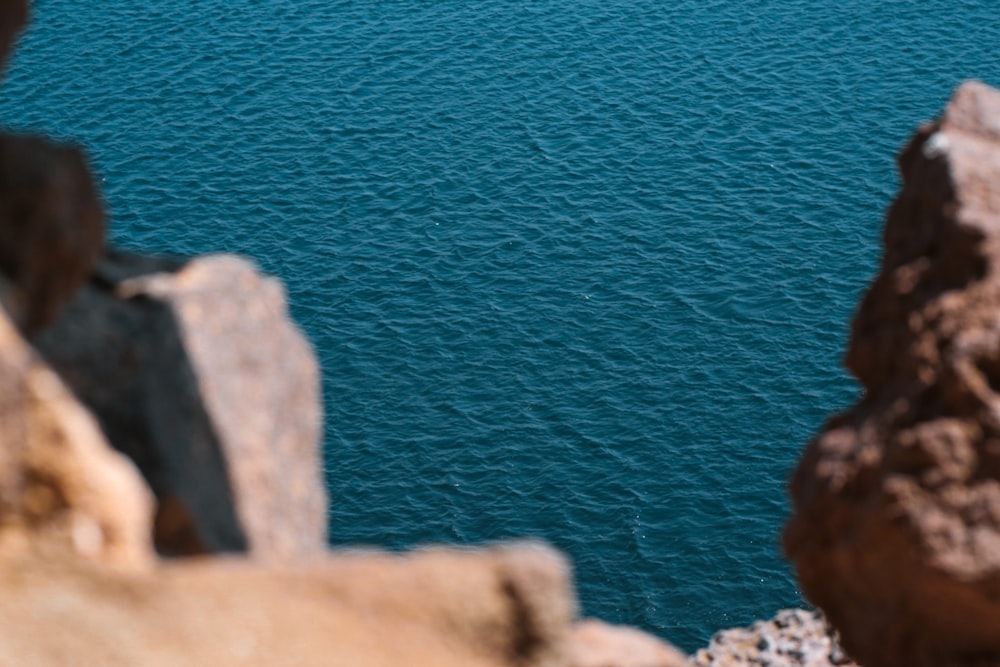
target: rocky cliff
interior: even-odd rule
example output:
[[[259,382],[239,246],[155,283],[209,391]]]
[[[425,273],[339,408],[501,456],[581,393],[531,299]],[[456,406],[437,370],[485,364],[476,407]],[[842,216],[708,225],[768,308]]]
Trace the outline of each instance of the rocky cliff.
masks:
[[[921,127],[898,158],[903,184],[886,217],[882,264],[854,319],[846,363],[865,389],[860,402],[831,420],[806,450],[790,485],[795,510],[784,536],[785,549],[794,563],[804,592],[841,632],[844,646],[867,667],[1000,665],[1000,92],[972,81],[959,87],[939,120]]]

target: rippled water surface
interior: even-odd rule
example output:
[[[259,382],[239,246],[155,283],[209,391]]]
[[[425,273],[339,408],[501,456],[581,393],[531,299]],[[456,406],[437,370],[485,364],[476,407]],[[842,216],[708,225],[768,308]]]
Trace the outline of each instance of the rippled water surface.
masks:
[[[315,345],[324,369],[327,479],[331,495],[330,541],[399,548],[425,542],[476,543],[514,536],[542,536],[572,555],[585,613],[642,626],[693,650],[713,632],[801,602],[777,543],[787,504],[783,486],[797,453],[829,412],[852,401],[856,387],[838,366],[853,305],[876,264],[881,214],[896,185],[893,155],[917,123],[937,113],[958,81],[972,76],[997,84],[1000,23],[994,1],[892,0],[576,0],[435,0],[198,0],[175,2],[37,0],[34,21],[0,91],[0,122],[85,142],[102,183],[117,244],[180,253],[246,253],[287,282],[293,312]]]

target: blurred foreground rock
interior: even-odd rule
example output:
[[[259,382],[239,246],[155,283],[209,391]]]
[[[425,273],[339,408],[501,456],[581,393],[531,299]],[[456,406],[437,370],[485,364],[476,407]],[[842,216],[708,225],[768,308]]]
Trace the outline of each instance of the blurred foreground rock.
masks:
[[[615,626],[593,619],[587,619],[575,625],[571,634],[568,667],[685,667],[687,656],[668,643],[633,628],[624,626]]]
[[[153,574],[127,574],[68,563],[0,561],[0,664],[63,667],[70,665],[169,667],[309,666],[394,667],[537,667],[563,665],[566,635],[575,609],[565,561],[551,549],[526,544],[480,551],[431,550],[400,556],[381,554],[341,554],[310,565],[265,567],[234,559],[198,559],[160,566]]]
[[[0,0],[0,74],[1,74],[11,47],[15,38],[27,20],[27,0]]]
[[[101,204],[81,149],[30,136],[0,135],[0,272],[10,281],[0,286],[0,301],[21,329],[31,335],[49,324],[87,279],[103,248],[104,236],[104,218]]]
[[[310,490],[321,470],[316,451],[300,451],[318,407],[311,353],[297,332],[284,338],[274,333],[289,330],[280,289],[242,260],[217,256],[184,262],[110,253],[60,318],[35,341],[95,411],[93,415],[7,319],[0,317],[0,645],[0,664],[38,667],[164,665],[350,665],[354,667],[677,667],[685,657],[671,646],[635,630],[590,622],[575,626],[576,604],[568,564],[558,552],[538,544],[510,544],[475,550],[431,549],[398,556],[375,552],[325,553],[316,526],[316,498],[297,489],[300,474]],[[163,539],[164,499],[177,496],[189,524],[178,535],[201,540],[242,529],[250,540],[249,557],[156,559],[152,540]],[[281,531],[302,530],[304,546],[283,547]],[[236,413],[217,422],[212,410],[230,405],[261,414]],[[158,510],[140,472],[124,454],[133,457],[154,491],[163,482]],[[288,363],[285,379],[274,362],[303,354],[309,364]],[[273,533],[255,531],[267,518],[277,523]],[[224,445],[217,432],[229,433],[240,448]],[[96,419],[123,452],[112,450]],[[270,379],[279,393],[256,384]]]
[[[899,156],[903,185],[885,222],[883,263],[855,318],[846,365],[865,387],[859,404],[831,420],[803,456],[790,486],[795,511],[785,533],[785,549],[795,565],[804,592],[840,631],[844,647],[866,667],[950,667],[1000,664],[1000,92],[974,81],[960,86],[939,121],[922,127]]]
[[[111,252],[96,266],[94,278],[67,307],[60,318],[35,340],[36,347],[98,419],[110,442],[138,465],[158,500],[154,540],[159,552],[172,555],[249,551],[259,558],[285,559],[320,554],[326,545],[326,500],[319,454],[321,420],[318,369],[308,343],[289,320],[282,286],[275,279],[263,276],[245,259],[222,255],[182,261]]]
[[[30,347],[0,309],[0,555],[12,553],[31,558],[67,553],[112,566],[141,566],[150,562],[152,555],[149,539],[152,502],[150,495],[133,465],[109,446],[93,418]]]

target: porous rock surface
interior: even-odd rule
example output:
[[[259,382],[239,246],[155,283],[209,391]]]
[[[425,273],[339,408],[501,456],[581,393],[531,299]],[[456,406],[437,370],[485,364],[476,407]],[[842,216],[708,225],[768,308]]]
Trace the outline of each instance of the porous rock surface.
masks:
[[[800,609],[780,610],[773,619],[757,622],[747,628],[734,628],[718,632],[712,639],[708,647],[698,651],[690,658],[689,667],[858,667],[855,663],[846,656],[840,647],[834,634],[819,612]]]
[[[803,591],[840,631],[844,648],[866,667],[951,667],[1000,664],[1000,93],[976,81],[961,85],[938,121],[921,127],[898,158],[903,184],[887,215],[881,266],[854,319],[846,364],[865,389],[859,403],[828,422],[803,455],[790,485],[794,511],[784,536],[785,550],[795,565]]]
[[[152,501],[148,490],[132,464],[108,445],[91,414],[79,403],[54,372],[33,351],[0,308],[0,553],[27,553],[37,557],[64,552],[113,566],[140,567],[149,563],[152,556],[149,540]]]

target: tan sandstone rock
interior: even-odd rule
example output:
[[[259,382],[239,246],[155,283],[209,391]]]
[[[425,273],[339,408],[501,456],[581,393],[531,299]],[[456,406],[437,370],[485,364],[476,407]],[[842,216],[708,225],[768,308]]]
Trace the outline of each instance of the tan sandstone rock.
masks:
[[[887,215],[882,265],[855,318],[846,362],[865,388],[861,400],[848,411],[830,420],[806,451],[790,483],[794,512],[785,534],[785,549],[796,568],[804,593],[823,610],[841,634],[844,647],[866,667],[1000,665],[1000,92],[972,81],[959,87],[940,120],[921,128],[899,157],[903,186]]]
[[[96,416],[111,443],[137,463],[158,499],[155,541],[160,552],[175,555],[248,550],[258,557],[278,560],[321,554],[326,544],[326,500],[319,449],[321,422],[318,369],[310,346],[288,318],[283,288],[275,279],[261,275],[247,260],[223,255],[176,261],[111,251],[95,270],[95,279],[82,290],[57,321],[34,340],[38,350]]]
[[[149,543],[152,509],[151,496],[132,463],[109,447],[92,417],[51,370],[39,358],[0,310],[0,553],[71,554],[121,567],[143,567],[151,561],[152,553]]]
[[[595,619],[587,619],[576,624],[571,635],[568,667],[684,667],[687,657],[684,653],[670,644],[637,629],[625,626],[614,626]]]
[[[0,563],[0,664],[39,667],[90,666],[292,667],[341,665],[353,667],[556,667],[563,665],[566,637],[575,608],[565,561],[555,551],[536,545],[517,545],[474,551],[437,549],[396,556],[380,553],[343,554],[297,567],[262,566],[243,559],[188,559],[144,573],[127,574],[57,562]]]

